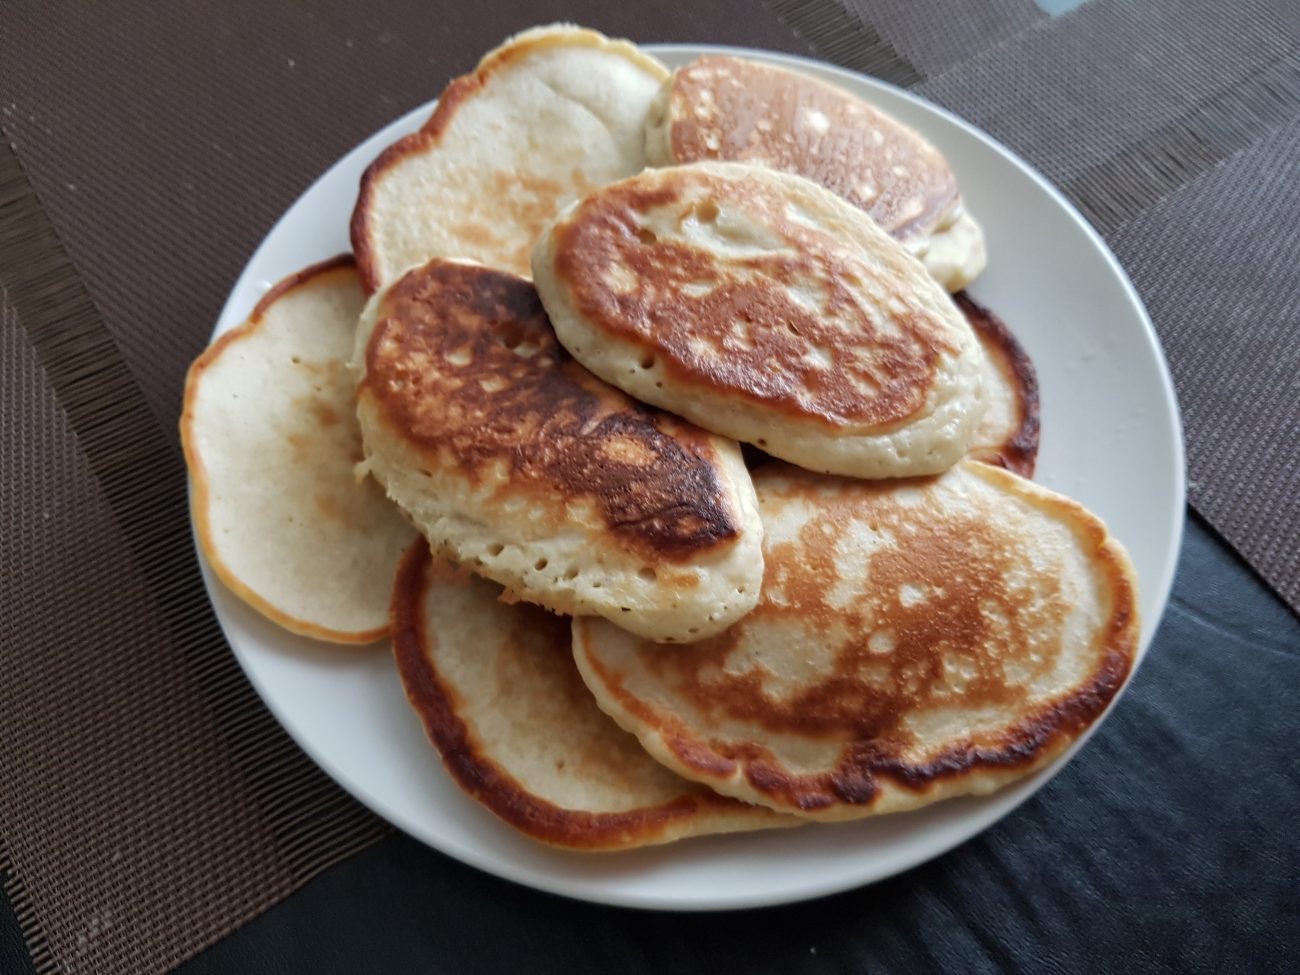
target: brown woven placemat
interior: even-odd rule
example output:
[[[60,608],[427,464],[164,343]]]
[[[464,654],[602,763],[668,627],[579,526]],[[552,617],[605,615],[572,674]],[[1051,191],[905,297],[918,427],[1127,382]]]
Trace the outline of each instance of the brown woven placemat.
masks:
[[[1191,0],[1133,3],[1093,0],[1064,17],[1043,21],[918,85],[919,93],[952,109],[1007,143],[1062,188],[1113,245],[1146,302],[1167,353],[1182,409],[1188,458],[1189,500],[1296,612],[1300,612],[1300,391],[1300,272],[1295,231],[1300,199],[1293,185],[1300,166],[1293,130],[1300,117],[1300,5],[1291,0]]]
[[[382,835],[382,826],[326,780],[277,727],[240,674],[213,621],[193,560],[175,427],[185,366],[204,344],[226,293],[256,243],[309,180],[369,132],[431,95],[506,34],[533,23],[567,18],[642,40],[686,40],[744,44],[817,55],[918,89],[1004,139],[1066,189],[1114,243],[1149,302],[1172,359],[1187,423],[1194,501],[1297,606],[1295,466],[1297,316],[1294,247],[1285,239],[1297,202],[1284,186],[1295,159],[1295,9],[1288,1],[1241,3],[1229,14],[1207,0],[1093,1],[1055,20],[1028,1],[840,0],[692,3],[511,2],[471,7],[420,2],[277,4],[199,0],[183,5],[7,0],[0,22],[0,403],[0,665],[0,863],[41,971],[131,972],[165,970],[277,901],[318,870]]]
[[[728,37],[737,42],[805,51],[774,15],[727,3],[690,14],[669,3],[641,4],[630,18],[602,14],[603,4],[494,4],[473,20],[457,9],[454,29],[425,3],[280,5],[23,2],[7,2],[0,25],[0,408],[0,866],[38,971],[115,973],[165,971],[276,902],[324,867],[380,838],[387,827],[344,794],[300,752],[261,704],[240,671],[213,618],[195,565],[176,425],[185,368],[203,346],[238,270],[280,213],[333,160],[392,117],[428,99],[507,34],[536,22],[572,18],[624,35],[663,36],[661,24],[676,24],[679,37]]]

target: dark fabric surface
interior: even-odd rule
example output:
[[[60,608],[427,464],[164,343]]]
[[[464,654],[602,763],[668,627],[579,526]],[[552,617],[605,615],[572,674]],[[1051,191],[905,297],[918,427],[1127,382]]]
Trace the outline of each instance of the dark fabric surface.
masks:
[[[1300,737],[1300,624],[1199,521],[1191,521],[1184,544],[1171,608],[1122,706],[1075,761],[1015,814],[943,858],[874,887],[802,905],[710,916],[656,915],[577,904],[494,880],[397,836],[338,867],[277,908],[182,968],[184,975],[437,971],[640,972],[734,972],[917,971],[1070,973],[1171,971],[1216,973],[1293,971],[1300,952],[1300,848],[1295,825],[1300,789],[1295,743]]]
[[[931,0],[600,4],[594,0],[512,0],[479,8],[398,0],[271,4],[201,0],[175,5],[7,0],[0,18],[0,471],[0,665],[0,872],[41,971],[139,972],[165,969],[229,932],[386,831],[315,769],[261,707],[222,642],[193,565],[175,426],[185,366],[204,344],[227,291],[259,239],[312,178],[368,133],[436,91],[512,30],[564,18],[636,39],[724,42],[813,54],[911,86],[989,129],[1060,184],[1117,246],[1147,296],[1174,361],[1191,446],[1192,498],[1295,606],[1297,416],[1295,266],[1288,175],[1300,89],[1300,32],[1291,0],[1220,3],[1093,0],[1071,15],[1048,19],[1028,0],[973,5]],[[1077,763],[1022,812],[954,855],[882,886],[817,905],[721,919],[649,917],[570,904],[484,878],[398,837],[308,890],[342,893],[296,921],[264,945],[266,970],[345,970],[354,944],[416,950],[430,967],[525,957],[635,970],[686,963],[731,968],[725,946],[745,943],[749,962],[787,960],[793,968],[884,962],[1080,970],[1099,928],[1111,962],[1263,971],[1295,947],[1295,840],[1280,831],[1296,811],[1296,624],[1195,533],[1198,555],[1133,694]]]

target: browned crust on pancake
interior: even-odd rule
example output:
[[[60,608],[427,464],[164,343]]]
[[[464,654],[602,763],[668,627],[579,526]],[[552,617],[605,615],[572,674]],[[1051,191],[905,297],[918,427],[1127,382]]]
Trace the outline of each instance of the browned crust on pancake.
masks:
[[[408,157],[421,153],[441,142],[447,128],[462,104],[484,87],[489,75],[479,70],[452,80],[442,94],[431,117],[417,132],[407,135],[385,149],[366,169],[361,178],[359,193],[349,224],[350,237],[363,289],[367,295],[373,294],[382,283],[375,266],[376,258],[371,243],[372,235],[370,231],[373,198],[381,178]]]
[[[590,499],[611,533],[631,550],[657,561],[687,561],[738,538],[742,526],[719,481],[712,435],[633,400],[589,374],[559,345],[532,283],[507,272],[436,259],[404,275],[385,295],[366,352],[367,374],[360,387],[403,438],[429,456],[450,459],[471,482],[479,483],[494,464],[507,464],[511,476],[498,493],[502,501],[525,485],[558,506],[567,500]],[[420,385],[437,375],[439,388],[433,396],[424,396]],[[501,388],[484,391],[483,381],[499,382]],[[534,349],[527,358],[516,353],[521,348]]]
[[[868,213],[890,234],[902,240],[931,232],[946,219],[960,200],[957,181],[943,158],[918,135],[862,99],[828,83],[789,69],[728,56],[704,56],[673,72],[668,108],[669,140],[674,163],[689,163],[704,160],[753,161],[812,179]],[[803,115],[808,110],[819,112],[827,122],[822,130],[815,127]],[[917,209],[899,213],[901,206],[911,200]],[[872,184],[876,194],[864,195],[863,183]]]
[[[341,269],[356,269],[356,262],[353,255],[345,253],[321,261],[284,278],[271,287],[258,301],[249,316],[249,322],[260,321],[268,308],[281,297],[311,281],[330,272]]]
[[[428,738],[441,755],[445,769],[459,787],[508,824],[536,840],[575,851],[613,850],[671,840],[689,833],[689,822],[701,813],[747,809],[742,802],[706,793],[685,794],[665,804],[618,813],[595,813],[565,809],[530,793],[512,776],[482,753],[482,747],[456,712],[458,704],[430,662],[425,643],[427,632],[423,611],[423,596],[432,562],[427,542],[421,538],[403,556],[396,576],[390,618],[394,655],[407,699],[424,726]]]
[[[721,788],[739,774],[774,807],[816,817],[825,809],[835,819],[834,808],[856,807],[864,815],[880,797],[882,778],[918,796],[962,794],[945,788],[953,779],[976,772],[1006,773],[1006,782],[1044,765],[1062,753],[1099,716],[1121,688],[1132,667],[1138,640],[1136,585],[1129,562],[1101,522],[1072,500],[1055,497],[1048,502],[1076,514],[1074,529],[1098,563],[1098,573],[1107,580],[1111,604],[1105,628],[1095,639],[1100,658],[1090,677],[1071,692],[1041,704],[988,744],[958,743],[919,764],[902,758],[889,742],[902,713],[883,713],[880,727],[847,744],[834,768],[814,774],[791,774],[769,750],[750,741],[715,741],[692,730],[676,715],[662,711],[626,691],[618,674],[582,645],[590,640],[590,629],[575,627],[575,643],[583,662],[616,704],[611,713],[630,715],[657,735],[672,759],[666,763],[688,776]],[[730,698],[706,692],[699,705],[774,723],[778,731],[814,739],[834,732],[837,716],[855,690],[832,679],[816,686],[816,696],[777,706],[764,698],[756,680],[740,679],[741,689]],[[664,648],[654,660],[679,692],[692,695],[699,667],[715,667],[728,648],[726,633],[685,649],[693,655],[688,664],[675,664],[672,657],[680,648]],[[1018,479],[1014,474],[978,462],[969,468],[985,480]],[[775,465],[756,475],[791,473],[787,465]],[[827,589],[824,578],[805,579],[806,588]],[[778,554],[767,553],[768,571],[782,564]],[[926,555],[907,548],[902,557],[925,559]]]
[[[979,459],[1002,467],[1027,478],[1033,478],[1040,437],[1040,402],[1036,371],[1026,351],[1012,332],[999,317],[973,300],[965,290],[953,295],[953,299],[976,333],[986,353],[996,357],[995,368],[1012,378],[1016,392],[1018,425],[1006,440],[993,450],[972,453]]]
[[[314,264],[279,281],[257,303],[247,319],[239,325],[223,334],[195,359],[187,374],[180,424],[182,447],[191,482],[191,514],[199,544],[212,569],[225,586],[239,598],[265,616],[291,632],[335,643],[364,645],[376,642],[388,632],[387,625],[364,631],[342,631],[324,627],[284,613],[246,585],[220,557],[208,516],[210,501],[210,480],[193,435],[194,411],[200,384],[207,371],[227,347],[252,335],[261,327],[265,313],[277,300],[325,275],[355,270],[355,263],[351,255],[343,254]]]
[[[925,406],[941,354],[955,354],[959,348],[925,314],[895,315],[887,328],[860,308],[849,285],[863,271],[844,260],[832,234],[803,227],[784,214],[785,196],[751,177],[734,178],[686,167],[645,173],[606,188],[582,201],[554,230],[554,273],[578,317],[599,332],[643,347],[656,364],[683,386],[725,391],[742,400],[835,430],[858,423],[884,433],[907,421]],[[741,198],[799,252],[762,254],[744,259],[744,268],[760,276],[755,280],[725,280],[707,255],[691,244],[656,238],[638,224],[638,216],[661,208],[680,207],[680,221],[716,219],[717,207],[690,203],[684,197],[701,186],[720,199]],[[864,365],[840,353],[846,335],[769,283],[789,285],[806,276],[828,287],[827,306],[855,319],[862,338],[855,344],[870,348],[871,360]],[[826,348],[835,359],[833,368],[817,368],[804,359],[811,345]],[[616,271],[629,271],[636,285],[628,292],[615,291],[606,281]],[[739,322],[748,328],[748,347],[729,342],[729,329]],[[692,296],[687,289],[700,283],[713,286],[709,293]],[[697,351],[696,342],[712,340],[708,355]]]

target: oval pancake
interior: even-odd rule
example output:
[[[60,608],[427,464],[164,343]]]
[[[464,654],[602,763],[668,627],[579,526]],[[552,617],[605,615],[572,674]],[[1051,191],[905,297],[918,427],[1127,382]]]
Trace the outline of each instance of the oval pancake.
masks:
[[[1006,468],[1026,478],[1033,478],[1040,437],[1039,398],[1036,371],[1027,352],[1003,321],[962,291],[952,298],[973,329],[984,353],[984,384],[986,408],[968,451],[970,457]]]
[[[811,179],[868,213],[883,229],[904,243],[945,287],[955,292],[981,273],[987,261],[982,231],[964,207],[955,177],[944,157],[919,134],[846,91],[798,72],[730,56],[711,55],[676,69],[657,95],[647,120],[646,141],[649,164],[659,166],[714,160],[758,163]]]
[[[619,850],[704,834],[795,825],[799,820],[716,794],[669,772],[644,753],[637,742],[600,711],[578,674],[571,654],[570,621],[525,604],[504,605],[497,585],[453,571],[445,561],[433,559],[422,540],[404,558],[393,596],[393,644],[398,670],[409,701],[456,784],[512,827],[543,843],[580,851]]]
[[[347,366],[357,320],[365,299],[350,256],[311,267],[279,283],[262,298],[246,322],[219,338],[192,365],[187,380],[180,429],[192,485],[191,502],[197,537],[210,565],[229,589],[268,618],[297,633],[336,642],[368,644],[387,632],[387,608],[394,568],[416,532],[373,481],[357,477],[354,468],[362,458],[361,438],[353,406],[353,381]]]
[[[663,407],[721,435],[754,444],[775,456],[812,470],[869,478],[909,476],[943,471],[966,452],[983,410],[981,352],[967,321],[922,266],[860,211],[807,179],[763,168],[735,163],[702,163],[650,171],[596,191],[559,217],[538,240],[533,262],[535,281],[560,341],[583,366],[639,399]]]
[[[826,478],[777,464],[754,472],[766,531],[763,599],[753,613],[719,637],[688,648],[655,648],[597,620],[575,620],[575,659],[598,703],[668,768],[729,795],[814,819],[837,820],[911,809],[954,795],[987,793],[1052,761],[1098,717],[1126,679],[1137,649],[1138,623],[1134,573],[1127,556],[1100,521],[1074,502],[989,464],[968,460],[936,478],[876,483]]]
[[[506,586],[512,595],[558,612],[601,615],[649,639],[682,643],[720,631],[754,606],[762,576],[761,531],[752,484],[736,444],[631,400],[578,366],[559,346],[531,282],[511,274],[461,262],[435,260],[412,270],[372,298],[358,326],[358,413],[371,470],[439,552]]]
[[[385,150],[364,174],[351,225],[351,241],[368,292],[431,257],[465,257],[528,276],[530,247],[544,223],[570,202],[595,187],[640,171],[645,165],[643,127],[650,102],[667,74],[666,68],[628,42],[611,40],[596,32],[567,24],[525,30],[483,57],[474,72],[451,81],[424,127]]]

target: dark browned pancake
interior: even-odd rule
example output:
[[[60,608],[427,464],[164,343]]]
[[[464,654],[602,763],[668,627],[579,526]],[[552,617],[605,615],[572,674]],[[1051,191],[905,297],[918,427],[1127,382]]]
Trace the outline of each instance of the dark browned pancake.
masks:
[[[796,824],[795,820],[714,793],[672,774],[647,756],[634,739],[601,712],[579,676],[572,657],[569,621],[524,604],[503,605],[498,586],[454,572],[444,561],[432,559],[423,540],[409,550],[399,570],[392,603],[392,634],[397,665],[409,702],[419,716],[448,773],[462,789],[510,825],[543,843],[583,851],[612,850],[664,842],[700,834]]]
[[[556,219],[539,240],[533,260],[534,279],[560,341],[586,368],[639,399],[663,407],[719,434],[755,444],[769,453],[812,470],[872,478],[937,473],[964,455],[982,412],[983,359],[973,333],[947,294],[905,250],[858,209],[808,179],[754,165],[712,162],[652,170],[595,191]]]
[[[753,472],[765,526],[766,572],[760,606],[724,634],[689,648],[655,648],[595,619],[574,621],[578,667],[603,708],[670,769],[730,795],[815,819],[838,820],[912,808],[954,795],[990,792],[1058,757],[1102,712],[1127,677],[1138,643],[1136,583],[1130,560],[1100,521],[1075,502],[991,465],[967,459],[939,477],[892,482],[868,482],[822,477],[775,463]]]
[[[358,412],[371,469],[436,548],[506,586],[513,595],[559,612],[604,615],[651,639],[686,641],[720,630],[752,607],[761,575],[760,529],[750,480],[736,445],[632,400],[585,371],[559,346],[530,281],[477,265],[437,260],[412,270],[373,298],[362,317],[358,341],[365,372],[358,386]]]
[[[984,388],[985,412],[968,452],[974,458],[1003,467],[1025,477],[1032,477],[1035,469],[1040,429],[1038,384],[1035,370],[1027,352],[1002,320],[963,291],[952,296],[958,308],[964,313],[984,351],[986,363]]]
[[[917,133],[845,90],[792,70],[730,56],[704,56],[674,71],[653,105],[647,123],[646,157],[654,165],[677,165],[702,161],[752,162],[809,178],[868,213],[884,230],[909,246],[947,288],[963,287],[981,271],[985,261],[982,234],[964,210],[956,178],[943,156]]]

